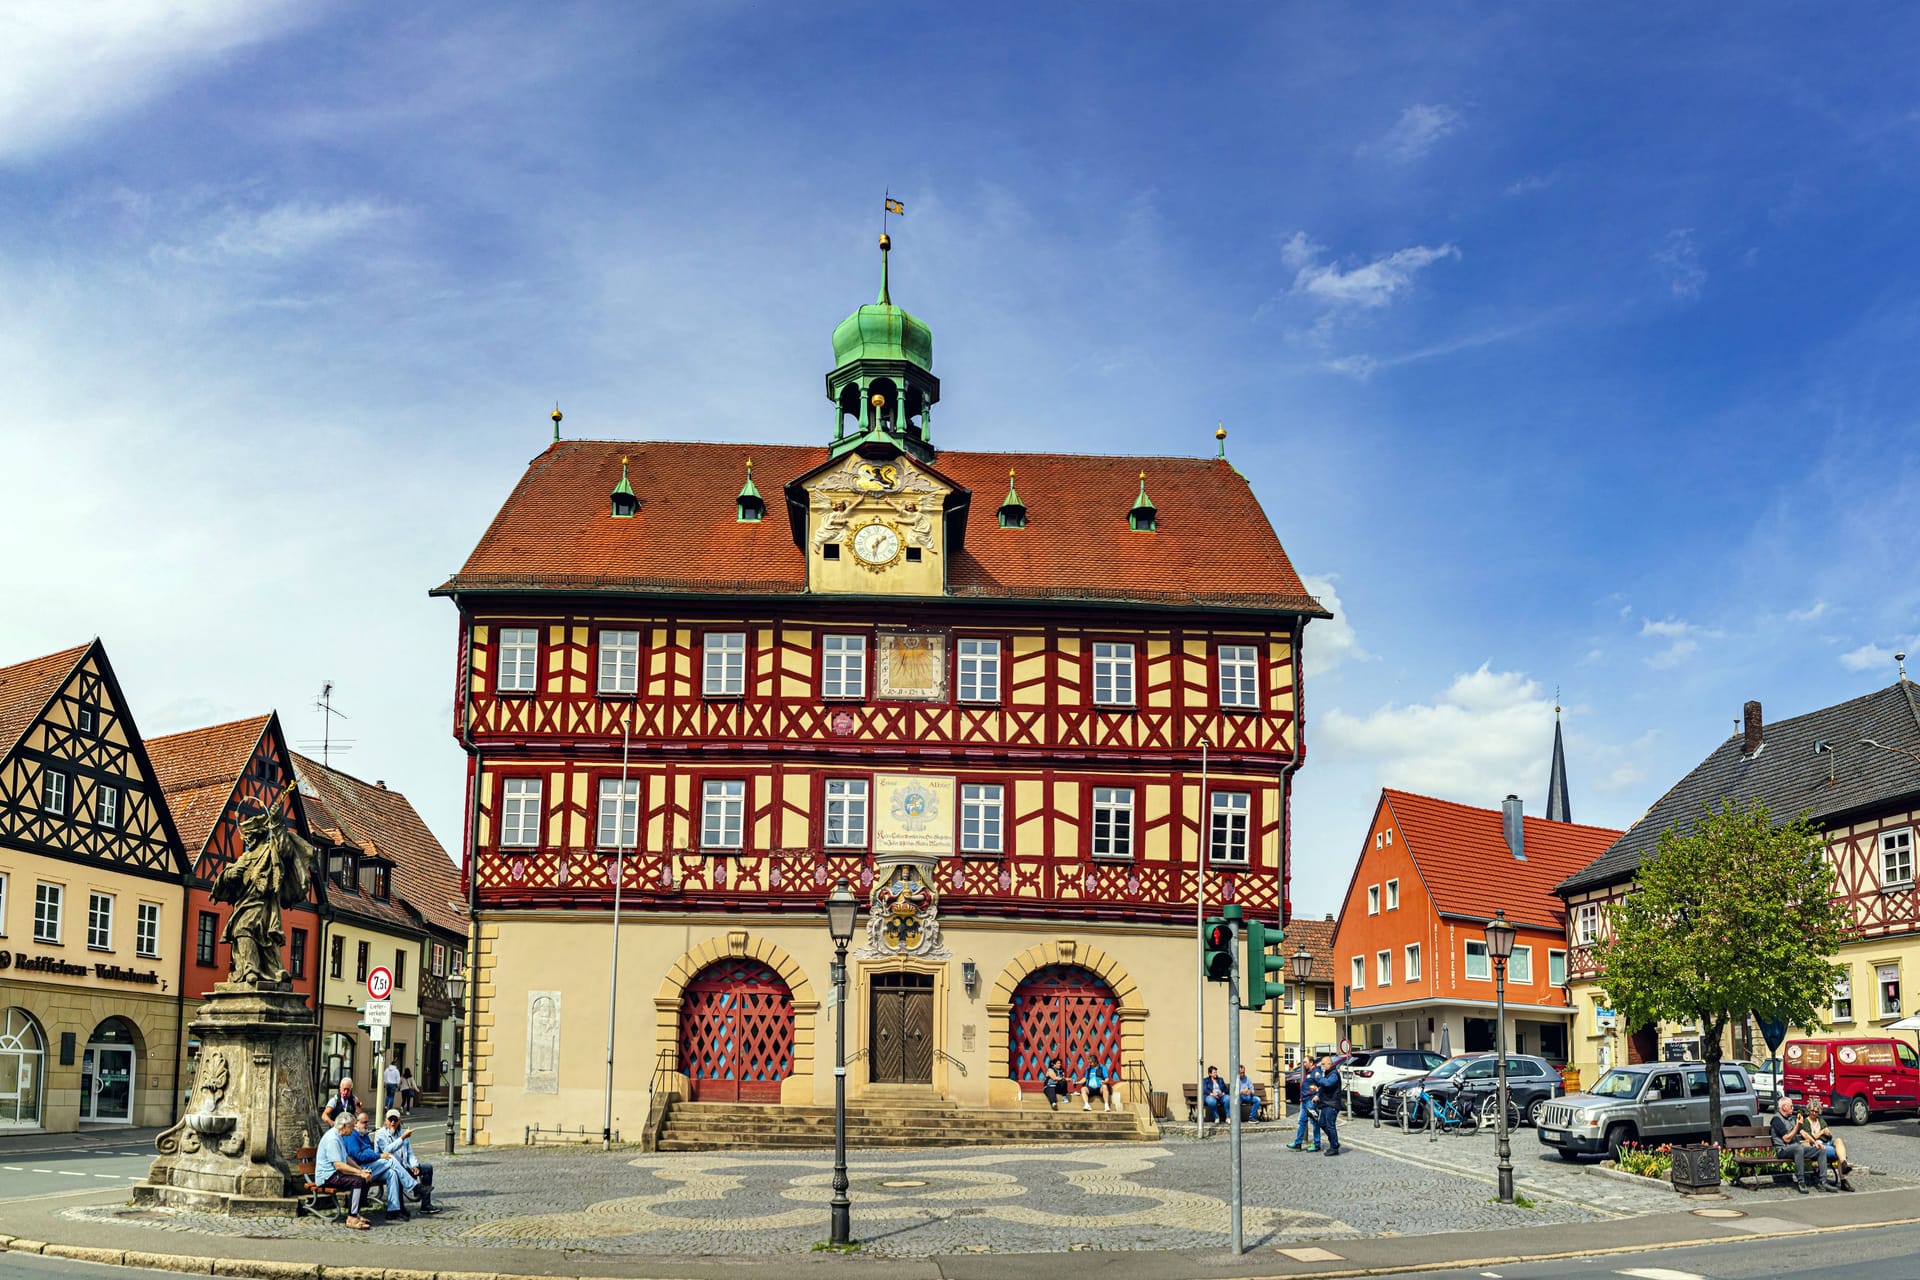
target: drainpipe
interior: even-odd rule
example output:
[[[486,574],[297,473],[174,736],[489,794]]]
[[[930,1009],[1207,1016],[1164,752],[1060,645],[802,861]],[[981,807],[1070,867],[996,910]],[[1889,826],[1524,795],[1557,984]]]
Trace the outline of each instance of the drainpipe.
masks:
[[[189,936],[188,926],[193,876],[191,866],[183,866],[181,882],[183,889],[178,970],[177,975],[180,985],[176,1003],[176,1051],[174,1056],[172,1092],[169,1126],[179,1122],[181,1109],[181,1085],[187,1049],[184,1012],[187,995],[185,977],[187,966],[186,955]]]
[[[469,794],[466,849],[467,911],[468,915],[466,1012],[468,1041],[463,1074],[466,1082],[460,1089],[467,1145],[474,1145],[477,1132],[477,1118],[472,1087],[476,1072],[478,1020],[474,1012],[478,996],[478,943],[479,909],[477,886],[478,828],[483,757],[472,740],[471,680],[472,620],[455,595],[455,602],[460,611],[462,632],[460,697],[461,713],[461,742],[470,759]]]
[[[1296,614],[1292,628],[1291,647],[1294,662],[1295,744],[1292,756],[1281,770],[1283,815],[1281,856],[1276,867],[1278,910],[1284,937],[1291,876],[1291,777],[1304,762],[1306,720],[1304,686],[1303,645],[1305,620]],[[1284,1074],[1281,1067],[1278,1043],[1278,1005],[1276,1001],[1274,1020],[1271,1083],[1273,1106],[1284,1115]],[[1303,988],[1299,993],[1303,1015],[1309,992]],[[1306,1066],[1303,1058],[1301,1069],[1304,1077]]]

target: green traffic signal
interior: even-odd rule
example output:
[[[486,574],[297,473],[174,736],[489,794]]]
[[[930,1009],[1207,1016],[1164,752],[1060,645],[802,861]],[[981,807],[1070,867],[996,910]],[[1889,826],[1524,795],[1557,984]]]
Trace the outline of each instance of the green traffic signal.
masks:
[[[1233,950],[1235,942],[1233,925],[1222,917],[1206,920],[1203,927],[1203,965],[1207,980],[1211,982],[1228,982],[1232,981]]]
[[[1284,984],[1267,979],[1266,974],[1283,972],[1287,962],[1284,954],[1276,955],[1268,954],[1267,948],[1284,942],[1284,932],[1278,925],[1266,925],[1256,921],[1249,921],[1242,925],[1246,942],[1245,962],[1242,969],[1246,984],[1242,1008],[1259,1010],[1267,1000],[1281,1000],[1284,994]]]

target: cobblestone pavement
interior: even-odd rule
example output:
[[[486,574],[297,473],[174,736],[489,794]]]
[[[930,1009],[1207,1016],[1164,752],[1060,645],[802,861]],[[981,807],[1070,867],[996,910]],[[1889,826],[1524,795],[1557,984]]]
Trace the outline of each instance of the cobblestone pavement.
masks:
[[[803,1254],[826,1236],[832,1160],[829,1152],[643,1154],[551,1149],[477,1151],[440,1163],[441,1215],[361,1233],[346,1232],[323,1219],[234,1221],[200,1213],[115,1207],[71,1208],[66,1216],[146,1225],[165,1232],[279,1238],[328,1238],[349,1253],[398,1243],[470,1247],[494,1245],[597,1253]],[[1228,1235],[1228,1146],[1223,1134],[1198,1143],[1181,1130],[1157,1143],[849,1153],[855,1234],[869,1253],[907,1257],[952,1253],[1222,1248]],[[1287,1151],[1279,1128],[1254,1127],[1245,1142],[1245,1233],[1250,1245],[1583,1222],[1675,1210],[1681,1203],[1667,1186],[1598,1176],[1541,1148],[1529,1129],[1513,1140],[1517,1187],[1533,1208],[1494,1203],[1494,1141],[1490,1134],[1429,1140],[1360,1122],[1347,1128],[1347,1153],[1338,1159]],[[1871,1180],[1875,1190],[1920,1180],[1920,1140],[1910,1122],[1846,1132],[1855,1159],[1889,1171]],[[1782,1188],[1736,1195],[1759,1200],[1792,1195]]]

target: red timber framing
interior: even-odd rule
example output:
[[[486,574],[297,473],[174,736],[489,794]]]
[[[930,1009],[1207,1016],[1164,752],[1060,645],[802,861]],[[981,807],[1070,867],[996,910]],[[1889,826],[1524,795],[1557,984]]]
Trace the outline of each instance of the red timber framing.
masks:
[[[935,600],[802,603],[729,616],[721,604],[694,612],[668,600],[603,607],[491,602],[461,600],[473,644],[462,696],[470,702],[472,747],[480,754],[475,872],[481,908],[595,908],[610,902],[612,859],[596,849],[598,781],[620,766],[622,720],[632,713],[631,772],[641,785],[639,845],[626,859],[623,898],[636,909],[705,910],[750,904],[755,910],[813,912],[839,875],[865,887],[873,876],[870,852],[823,850],[823,780],[917,771],[1005,787],[1004,853],[944,856],[936,867],[944,914],[1183,922],[1193,919],[1195,855],[1206,832],[1199,768],[1206,740],[1214,790],[1252,794],[1251,860],[1243,867],[1214,865],[1208,876],[1208,903],[1238,902],[1256,919],[1284,913],[1288,767],[1296,763],[1296,621],[1289,615],[1185,614],[1061,605],[1040,613]],[[947,633],[947,696],[928,702],[876,698],[873,635],[901,626]],[[701,781],[715,777],[747,780],[743,849],[732,852],[701,848]],[[820,643],[826,634],[868,635],[867,698],[823,700],[819,695]],[[1135,790],[1134,856],[1092,858],[1087,835],[1095,786]],[[501,778],[542,778],[541,845],[525,849],[499,847]],[[702,639],[711,632],[746,633],[746,681],[742,696],[709,698],[702,693]],[[1133,706],[1091,706],[1091,648],[1096,641],[1135,645]],[[635,630],[640,636],[638,696],[601,696],[595,639],[603,630]],[[504,627],[535,628],[539,636],[537,689],[530,694],[497,692],[499,634]],[[998,701],[958,700],[958,639],[1001,641]],[[1219,708],[1219,645],[1254,646],[1261,701],[1257,710]]]

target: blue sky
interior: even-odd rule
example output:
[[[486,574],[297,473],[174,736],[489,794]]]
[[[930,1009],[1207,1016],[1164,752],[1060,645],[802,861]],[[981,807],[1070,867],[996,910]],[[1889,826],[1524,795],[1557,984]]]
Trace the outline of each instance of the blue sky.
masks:
[[[1910,69],[1920,10],[1886,7],[1078,5],[324,5],[13,4],[0,25],[0,521],[14,581],[0,623],[0,661],[104,635],[150,736],[278,706],[296,743],[319,738],[313,695],[332,678],[353,746],[340,765],[408,791],[450,848],[458,844],[462,760],[449,735],[454,614],[424,592],[457,567],[563,405],[569,435],[821,441],[831,326],[873,292],[880,194],[900,196],[894,296],[934,326],[944,445],[1208,454],[1217,420],[1293,557],[1341,616],[1309,629],[1308,763],[1296,796],[1296,908],[1334,911],[1381,784],[1494,806],[1511,789],[1541,810],[1556,685],[1563,689],[1576,819],[1623,826],[1729,731],[1747,697],[1780,718],[1890,683],[1893,650],[1918,644],[1915,210],[1920,101]]]

